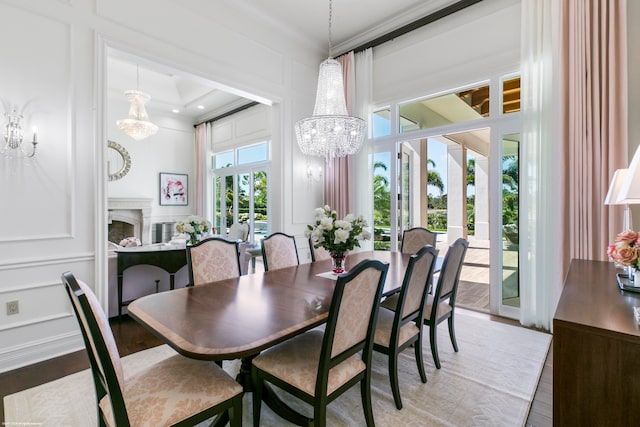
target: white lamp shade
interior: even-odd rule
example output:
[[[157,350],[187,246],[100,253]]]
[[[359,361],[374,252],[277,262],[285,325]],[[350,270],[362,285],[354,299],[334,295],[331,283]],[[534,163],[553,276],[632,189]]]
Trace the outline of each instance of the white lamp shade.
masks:
[[[628,169],[617,169],[612,178],[609,189],[604,202],[605,205],[619,205],[626,204],[623,199],[620,198],[621,190],[623,182],[627,175]]]
[[[620,190],[617,198],[618,204],[640,204],[640,146],[636,151],[628,168],[628,170],[622,182]]]

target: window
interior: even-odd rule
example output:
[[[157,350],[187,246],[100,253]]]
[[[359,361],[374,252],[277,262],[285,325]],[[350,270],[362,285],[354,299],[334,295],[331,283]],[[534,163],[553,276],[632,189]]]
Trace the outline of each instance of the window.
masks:
[[[250,241],[258,241],[267,235],[270,229],[269,216],[269,198],[270,148],[269,141],[263,141],[259,143],[242,146],[229,151],[214,154],[213,158],[214,170],[213,221],[219,234],[225,234],[233,223],[240,222],[248,222],[250,227]]]
[[[401,104],[399,108],[399,133],[404,133],[422,129],[425,129],[489,117],[490,93],[488,84],[442,95]]]

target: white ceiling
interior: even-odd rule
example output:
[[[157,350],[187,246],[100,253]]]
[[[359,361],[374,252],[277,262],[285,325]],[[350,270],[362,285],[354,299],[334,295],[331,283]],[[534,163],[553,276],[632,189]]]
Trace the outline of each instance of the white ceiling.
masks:
[[[224,88],[214,82],[205,83],[176,75],[168,70],[116,51],[110,51],[108,57],[108,93],[114,99],[125,100],[124,91],[134,89],[139,82],[138,89],[149,94],[152,100],[146,105],[151,119],[154,113],[172,114],[173,109],[179,110],[179,114],[195,123],[225,113],[249,102],[249,100],[230,93],[230,88]],[[340,54],[418,19],[457,1],[452,0],[336,0],[333,2],[332,33],[333,56]],[[325,0],[236,0],[227,2],[225,7],[237,7],[241,13],[251,14],[281,30],[303,38],[311,45],[320,50],[326,49],[328,55],[328,34],[329,2]],[[197,105],[202,105],[205,109],[199,109]]]

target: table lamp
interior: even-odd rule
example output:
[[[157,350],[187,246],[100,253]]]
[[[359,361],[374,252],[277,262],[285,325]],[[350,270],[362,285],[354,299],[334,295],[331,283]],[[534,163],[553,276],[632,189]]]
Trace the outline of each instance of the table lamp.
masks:
[[[621,197],[621,193],[622,185],[628,173],[628,169],[619,169],[614,172],[604,203],[606,205],[625,205],[623,224],[623,232],[632,228],[630,210],[625,198]]]
[[[627,170],[622,179],[619,191],[616,198],[616,204],[622,204],[626,205],[626,210],[625,214],[627,218],[629,230],[632,226],[631,221],[631,217],[628,205],[633,204],[640,204],[640,147],[638,147]]]

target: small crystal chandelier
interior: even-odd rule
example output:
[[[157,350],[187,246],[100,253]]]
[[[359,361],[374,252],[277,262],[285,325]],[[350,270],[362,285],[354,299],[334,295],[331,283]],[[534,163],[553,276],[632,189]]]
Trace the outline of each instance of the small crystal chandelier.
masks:
[[[5,113],[5,117],[9,120],[5,126],[4,137],[5,144],[0,153],[8,157],[33,157],[36,153],[36,148],[38,143],[37,138],[37,127],[34,126],[32,130],[33,136],[31,143],[33,148],[29,151],[25,151],[23,144],[24,133],[23,128],[23,116],[17,112],[15,108],[14,108],[11,113]]]
[[[139,86],[139,70],[137,65],[137,90],[129,90],[124,92],[130,104],[129,113],[129,118],[118,120],[117,123],[118,128],[133,138],[138,141],[146,138],[157,133],[158,126],[148,121],[148,115],[145,108],[145,104],[151,99],[149,95],[138,90]]]
[[[331,39],[332,0],[329,0],[329,58],[320,64],[316,99],[313,116],[296,122],[295,127],[296,138],[300,148],[304,154],[330,158],[355,154],[360,148],[363,142],[366,129],[366,122],[359,118],[348,115],[344,93],[344,87],[341,64],[331,57],[332,52]]]

